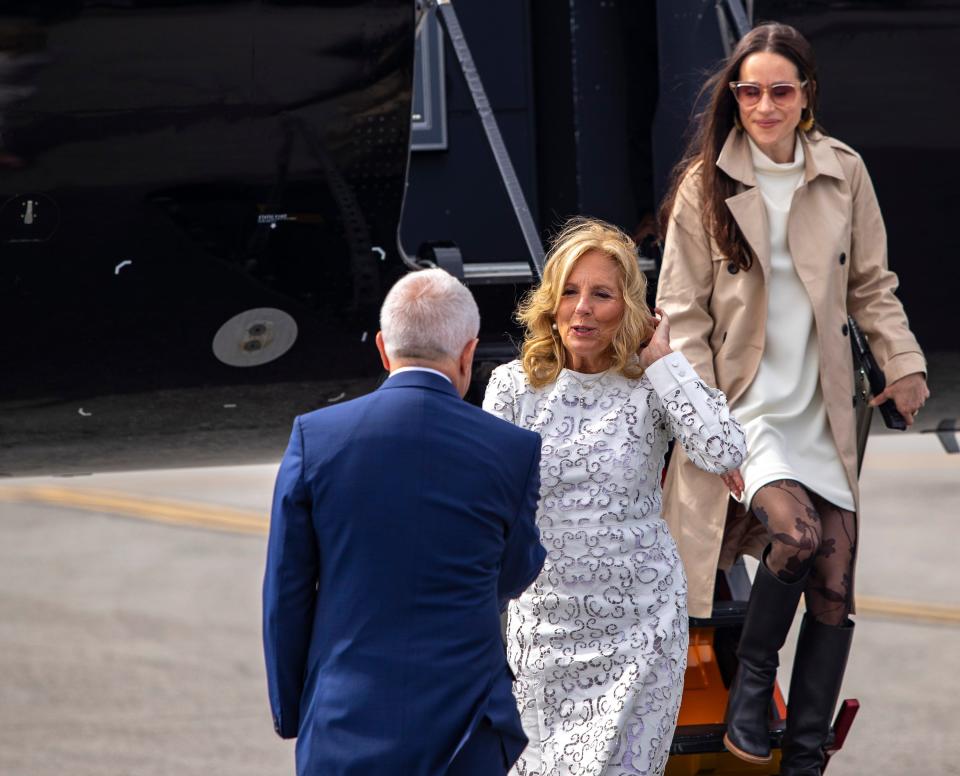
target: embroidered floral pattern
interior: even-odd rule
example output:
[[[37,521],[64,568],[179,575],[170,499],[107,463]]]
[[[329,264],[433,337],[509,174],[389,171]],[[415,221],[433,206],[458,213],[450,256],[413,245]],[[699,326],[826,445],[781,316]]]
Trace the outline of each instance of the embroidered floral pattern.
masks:
[[[632,381],[615,372],[587,375],[564,370],[556,382],[538,390],[528,385],[519,361],[495,369],[484,400],[485,409],[542,435],[541,496],[537,519],[547,556],[542,573],[520,599],[510,604],[507,633],[509,661],[517,678],[514,690],[530,743],[511,773],[521,776],[650,776],[663,773],[679,710],[688,646],[685,576],[673,538],[661,518],[660,476],[669,439],[674,436],[700,468],[719,473],[740,465],[744,455],[743,432],[727,410],[724,396],[696,379],[680,382],[671,371],[671,389],[659,396],[648,376]],[[683,357],[681,365],[696,377]]]

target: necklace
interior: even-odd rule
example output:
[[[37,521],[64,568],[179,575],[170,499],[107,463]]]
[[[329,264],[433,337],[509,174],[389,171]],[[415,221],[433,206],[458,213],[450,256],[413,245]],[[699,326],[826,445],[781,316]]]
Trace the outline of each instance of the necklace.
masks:
[[[609,368],[600,372],[592,373],[587,373],[579,372],[565,367],[564,371],[581,385],[585,387],[592,387],[593,384],[603,379],[609,371]]]
[[[565,394],[561,394],[561,401],[568,406],[579,406],[584,409],[589,409],[596,406],[600,397],[595,395],[589,399],[584,394],[588,392],[594,392],[607,374],[609,370],[597,373],[581,373],[568,369],[563,369],[566,373],[579,387],[578,396],[572,400],[568,398]]]

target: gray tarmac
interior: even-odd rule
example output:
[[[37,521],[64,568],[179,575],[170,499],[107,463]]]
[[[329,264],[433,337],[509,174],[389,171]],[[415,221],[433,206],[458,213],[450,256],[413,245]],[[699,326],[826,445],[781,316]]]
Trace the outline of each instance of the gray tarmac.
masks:
[[[0,486],[0,774],[7,776],[262,776],[293,773],[293,745],[274,736],[268,709],[260,643],[260,586],[265,550],[265,531],[275,465],[4,481]],[[872,438],[862,481],[864,515],[858,584],[860,615],[843,697],[857,697],[863,706],[846,746],[829,767],[830,776],[873,774],[960,774],[960,604],[954,542],[960,511],[960,455],[946,456],[933,435],[913,433]],[[783,655],[788,669],[792,645]],[[222,521],[208,519],[220,510]]]

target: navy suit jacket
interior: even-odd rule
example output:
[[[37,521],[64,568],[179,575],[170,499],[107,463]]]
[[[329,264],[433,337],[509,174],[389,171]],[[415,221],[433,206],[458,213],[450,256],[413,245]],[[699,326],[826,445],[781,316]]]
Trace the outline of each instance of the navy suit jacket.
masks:
[[[419,370],[396,374],[368,396],[298,417],[276,481],[263,594],[264,642],[270,701],[278,734],[297,738],[297,773],[303,776],[432,776],[446,773],[451,760],[485,719],[499,735],[506,758],[512,764],[526,743],[511,691],[512,680],[501,639],[499,612],[537,577],[545,556],[534,520],[539,488],[540,437],[468,405],[445,378]]]

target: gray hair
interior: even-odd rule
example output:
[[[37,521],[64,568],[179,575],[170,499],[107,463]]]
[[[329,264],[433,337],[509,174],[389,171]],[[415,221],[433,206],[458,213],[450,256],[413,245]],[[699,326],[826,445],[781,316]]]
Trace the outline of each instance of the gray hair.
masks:
[[[435,361],[447,358],[457,359],[467,344],[478,335],[480,323],[479,311],[472,294],[464,285],[444,270],[436,268],[416,271],[405,275],[388,292],[380,312],[380,326],[388,358]]]

